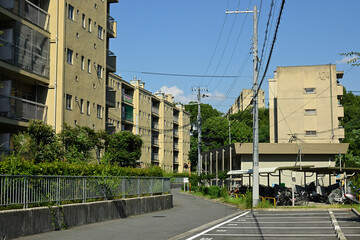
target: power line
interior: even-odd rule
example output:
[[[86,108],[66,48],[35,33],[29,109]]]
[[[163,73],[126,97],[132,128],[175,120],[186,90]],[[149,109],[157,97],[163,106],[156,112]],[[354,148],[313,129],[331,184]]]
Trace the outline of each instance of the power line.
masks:
[[[120,70],[118,71],[126,72],[137,73],[141,74],[156,75],[170,76],[177,77],[191,77],[208,78],[235,78],[238,76],[232,75],[225,75],[227,76],[221,75],[207,75],[189,74],[169,73],[153,72],[136,71],[124,70]]]

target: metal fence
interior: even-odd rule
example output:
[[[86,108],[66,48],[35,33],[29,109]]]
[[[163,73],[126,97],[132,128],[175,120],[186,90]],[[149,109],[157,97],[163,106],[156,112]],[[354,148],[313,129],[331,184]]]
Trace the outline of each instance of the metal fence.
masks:
[[[63,201],[81,200],[85,203],[89,199],[106,199],[132,197],[138,197],[144,195],[162,194],[170,192],[170,178],[127,177],[91,177],[61,176],[24,176],[0,175],[0,206],[17,205],[23,205],[24,208],[27,208],[29,204],[52,202],[59,204]]]

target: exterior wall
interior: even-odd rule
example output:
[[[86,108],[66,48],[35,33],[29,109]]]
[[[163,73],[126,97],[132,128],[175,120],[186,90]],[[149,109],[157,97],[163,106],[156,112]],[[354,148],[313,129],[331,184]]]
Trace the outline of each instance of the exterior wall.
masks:
[[[251,89],[243,89],[242,91],[236,99],[234,103],[231,107],[228,112],[228,114],[235,114],[240,111],[244,111],[248,105],[252,105],[250,103],[253,96],[253,90]],[[260,89],[258,95],[258,107],[261,108],[265,108],[265,95],[264,91]]]
[[[179,153],[178,158],[179,156],[178,168],[178,172],[185,172],[184,165],[186,162],[187,164],[189,160],[188,156],[190,149],[190,114],[186,112],[182,106],[177,106],[182,108],[179,109],[181,110],[179,114]]]
[[[319,65],[316,66],[278,67],[274,75],[274,79],[269,79],[269,92],[270,98],[269,102],[270,110],[270,142],[275,143],[284,143],[298,140],[307,143],[337,143],[344,138],[344,130],[340,125],[340,121],[344,115],[344,111],[340,103],[343,88],[338,82],[338,78],[342,78],[342,72],[336,72],[336,65]]]

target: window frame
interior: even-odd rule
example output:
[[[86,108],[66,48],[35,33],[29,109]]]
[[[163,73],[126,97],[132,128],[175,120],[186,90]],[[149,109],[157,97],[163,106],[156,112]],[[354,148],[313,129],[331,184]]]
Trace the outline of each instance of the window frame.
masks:
[[[72,95],[70,94],[66,94],[66,109],[68,110],[72,110]]]
[[[70,4],[68,4],[68,19],[72,20],[73,22],[74,20],[74,14],[75,16],[74,11],[75,10],[74,6],[73,6]]]
[[[87,115],[90,116],[90,112],[91,106],[90,101],[87,101]]]
[[[80,99],[80,113],[83,114],[84,114],[84,99]]]
[[[102,106],[98,104],[97,105],[97,118],[102,119]]]
[[[308,116],[313,116],[317,115],[316,109],[305,109],[305,115]]]
[[[314,87],[310,87],[312,88],[304,88],[304,93],[307,94],[315,94],[316,92],[316,88]],[[308,91],[311,90],[313,91]]]
[[[98,26],[98,38],[102,40],[104,39],[103,27],[99,25]]]
[[[68,48],[67,49],[67,63],[73,65],[73,54],[74,56],[73,52],[74,53],[72,49]]]
[[[315,130],[306,130],[305,133],[305,137],[316,137],[317,135],[317,131]]]
[[[91,61],[92,60],[88,59],[88,69],[87,71],[90,75],[91,71]]]
[[[85,30],[86,26],[86,16],[83,12],[82,17],[82,26]]]
[[[92,33],[90,32],[92,32],[92,28],[91,25],[92,21],[90,17],[88,20],[88,32]]]

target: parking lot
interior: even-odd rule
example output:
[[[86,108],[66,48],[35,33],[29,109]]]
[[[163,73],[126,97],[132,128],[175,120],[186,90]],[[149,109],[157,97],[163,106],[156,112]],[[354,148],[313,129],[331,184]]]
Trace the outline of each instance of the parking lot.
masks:
[[[360,239],[360,219],[356,214],[349,210],[314,210],[310,209],[305,211],[245,211],[236,216],[222,222],[184,239],[191,240],[209,240],[232,239],[321,239],[325,239],[329,240],[344,237],[347,239]]]

